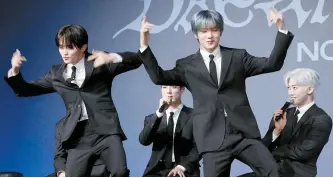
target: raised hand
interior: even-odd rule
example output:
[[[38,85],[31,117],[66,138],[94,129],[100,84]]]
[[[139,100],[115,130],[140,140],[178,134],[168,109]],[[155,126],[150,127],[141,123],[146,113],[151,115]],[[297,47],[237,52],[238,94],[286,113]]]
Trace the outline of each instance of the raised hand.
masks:
[[[143,48],[147,47],[148,45],[150,35],[150,31],[155,25],[148,22],[147,23],[146,16],[144,16],[141,23],[140,38],[140,47]]]
[[[89,56],[87,60],[89,61],[94,60],[94,66],[95,68],[106,64],[113,63],[115,62],[116,58],[116,56],[112,53],[107,53],[103,51],[93,50],[92,51],[92,55]]]
[[[277,28],[280,30],[284,30],[286,29],[285,26],[284,20],[282,14],[274,8],[270,8],[270,21],[276,24]]]
[[[13,54],[11,61],[12,69],[14,73],[14,74],[18,74],[21,67],[22,63],[27,61],[27,60],[24,56],[23,57],[21,53],[17,48],[16,50]]]

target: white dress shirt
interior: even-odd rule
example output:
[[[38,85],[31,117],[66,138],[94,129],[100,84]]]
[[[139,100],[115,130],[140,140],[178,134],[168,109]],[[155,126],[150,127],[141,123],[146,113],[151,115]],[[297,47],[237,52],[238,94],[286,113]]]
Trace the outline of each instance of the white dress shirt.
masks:
[[[86,75],[85,67],[84,62],[84,58],[86,57],[83,57],[78,63],[74,65],[72,64],[67,64],[66,68],[63,73],[63,76],[66,81],[69,78],[71,78],[72,70],[72,66],[74,66],[76,67],[75,78],[72,82],[72,83],[77,85],[80,89],[85,79]],[[81,118],[78,120],[80,121],[88,119],[88,116],[85,104],[83,100],[82,99],[81,108],[82,113],[81,114]]]
[[[174,124],[173,131],[172,154],[172,162],[175,162],[174,147],[174,143],[175,131],[178,119],[181,111],[184,105],[182,104],[181,104],[175,108],[170,108],[170,107],[165,111],[166,115],[167,124],[168,126],[168,120],[171,112],[173,112],[174,113],[173,118]],[[157,109],[156,114],[158,118],[163,117],[164,113],[160,113]],[[184,171],[186,170],[183,166],[179,165],[176,166],[180,168]]]
[[[308,109],[314,105],[316,103],[312,102],[310,103],[309,103],[305,105],[300,108],[297,107],[296,110],[299,110],[299,113],[297,115],[297,124],[299,121]],[[274,142],[279,136],[280,135],[276,135],[273,131],[272,138],[272,142]]]

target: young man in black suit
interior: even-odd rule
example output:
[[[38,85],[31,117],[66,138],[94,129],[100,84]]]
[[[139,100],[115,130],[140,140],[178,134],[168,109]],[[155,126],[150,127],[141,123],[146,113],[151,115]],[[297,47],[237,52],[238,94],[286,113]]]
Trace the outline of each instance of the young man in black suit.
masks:
[[[182,104],[181,97],[184,91],[184,87],[176,86],[161,86],[162,97],[160,100],[159,109],[153,114],[146,116],[144,123],[144,127],[140,134],[139,139],[140,143],[145,146],[153,144],[151,157],[144,172],[143,176],[152,177],[156,177],[178,176],[182,177],[186,176],[193,177],[200,177],[199,162],[199,156],[196,145],[195,146],[193,135],[193,121],[191,117],[192,109]]]
[[[277,26],[279,30],[276,37],[275,45],[269,58],[252,56],[246,50],[224,47],[219,45],[221,35],[222,35],[224,22],[220,13],[210,10],[202,10],[194,15],[191,22],[192,31],[200,46],[200,51],[178,60],[175,67],[170,70],[164,70],[159,66],[157,61],[148,44],[150,30],[155,26],[147,22],[145,16],[142,21],[141,34],[141,46],[139,54],[148,73],[152,81],[158,85],[179,85],[184,86],[192,93],[194,105],[193,120],[193,124],[194,136],[199,152],[203,157],[204,171],[204,175],[209,177],[224,176],[229,176],[230,172],[230,165],[235,158],[250,166],[259,176],[278,176],[277,166],[274,159],[267,148],[260,141],[261,137],[256,120],[250,106],[246,92],[245,80],[249,77],[261,74],[278,71],[282,68],[288,49],[293,38],[292,34],[286,30],[282,15],[274,9],[271,9],[271,19]]]
[[[21,65],[26,60],[19,50],[14,53],[12,59],[12,67],[9,71],[5,79],[18,97],[28,97],[57,92],[62,98],[66,106],[67,113],[61,133],[61,142],[64,148],[68,149],[68,154],[66,166],[66,176],[90,176],[89,167],[93,167],[94,159],[100,157],[106,165],[112,176],[128,176],[128,172],[125,153],[122,142],[126,137],[121,127],[116,109],[112,100],[111,89],[113,79],[120,74],[137,68],[142,64],[135,53],[126,52],[117,54],[98,51],[93,51],[93,55],[87,52],[88,44],[88,35],[86,31],[83,27],[76,25],[69,25],[61,28],[56,35],[56,43],[63,60],[63,64],[54,65],[46,75],[36,80],[27,83],[23,78],[20,72]]]
[[[316,105],[314,99],[315,92],[319,84],[319,75],[315,70],[303,68],[299,68],[287,73],[284,78],[288,91],[291,102],[296,107],[289,108],[285,113],[280,109],[276,110],[268,131],[262,141],[268,147],[279,166],[279,176],[294,177],[314,177],[317,173],[317,160],[324,146],[328,142],[332,127],[332,121],[330,116],[321,108]],[[282,116],[281,119],[276,120],[276,118]]]

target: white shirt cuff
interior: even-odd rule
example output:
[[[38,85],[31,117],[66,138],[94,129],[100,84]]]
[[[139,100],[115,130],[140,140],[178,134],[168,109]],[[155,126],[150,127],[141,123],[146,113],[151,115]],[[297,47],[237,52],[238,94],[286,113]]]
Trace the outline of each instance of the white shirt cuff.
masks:
[[[112,55],[116,56],[116,58],[114,62],[115,63],[121,63],[123,60],[122,56],[118,55],[120,54],[114,53],[110,53],[110,55]]]
[[[17,75],[19,73],[15,73],[14,70],[10,69],[8,72],[7,77],[9,78]]]
[[[145,47],[140,48],[140,52],[142,53],[149,47],[147,46]]]
[[[279,136],[280,135],[275,135],[273,131],[272,138],[272,142],[274,142]]]
[[[280,30],[279,28],[279,32],[286,34],[288,34],[288,30],[283,29],[285,30]]]
[[[157,109],[156,114],[158,118],[159,118],[163,117],[164,113],[160,113]]]
[[[183,172],[187,171],[186,170],[182,165],[179,165],[175,166],[179,168],[182,169]]]

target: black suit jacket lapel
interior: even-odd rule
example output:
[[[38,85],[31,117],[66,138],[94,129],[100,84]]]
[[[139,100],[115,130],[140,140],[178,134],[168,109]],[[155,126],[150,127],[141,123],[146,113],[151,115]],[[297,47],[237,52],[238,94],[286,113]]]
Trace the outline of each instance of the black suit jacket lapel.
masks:
[[[204,62],[204,60],[200,52],[200,50],[195,54],[193,62],[195,66],[206,79],[207,77],[207,80],[215,87],[219,87],[215,83],[211,77],[209,72]]]
[[[317,107],[315,104],[311,106],[304,114],[300,119],[293,130],[292,135],[293,137],[300,128],[306,121],[310,116],[311,118],[312,113],[314,113]]]
[[[221,65],[220,80],[219,87],[220,89],[222,85],[226,75],[227,75],[228,70],[232,59],[233,53],[232,51],[225,48],[221,46],[220,45],[221,57]]]
[[[94,60],[89,61],[87,60],[88,56],[92,55],[90,53],[86,53],[84,61],[85,69],[86,74],[84,82],[83,82],[81,87],[82,89],[87,82],[91,76],[94,69],[93,62],[94,64]]]
[[[188,108],[184,105],[182,109],[178,118],[175,131],[175,136],[178,132],[179,134],[187,122],[189,118],[188,113]]]

